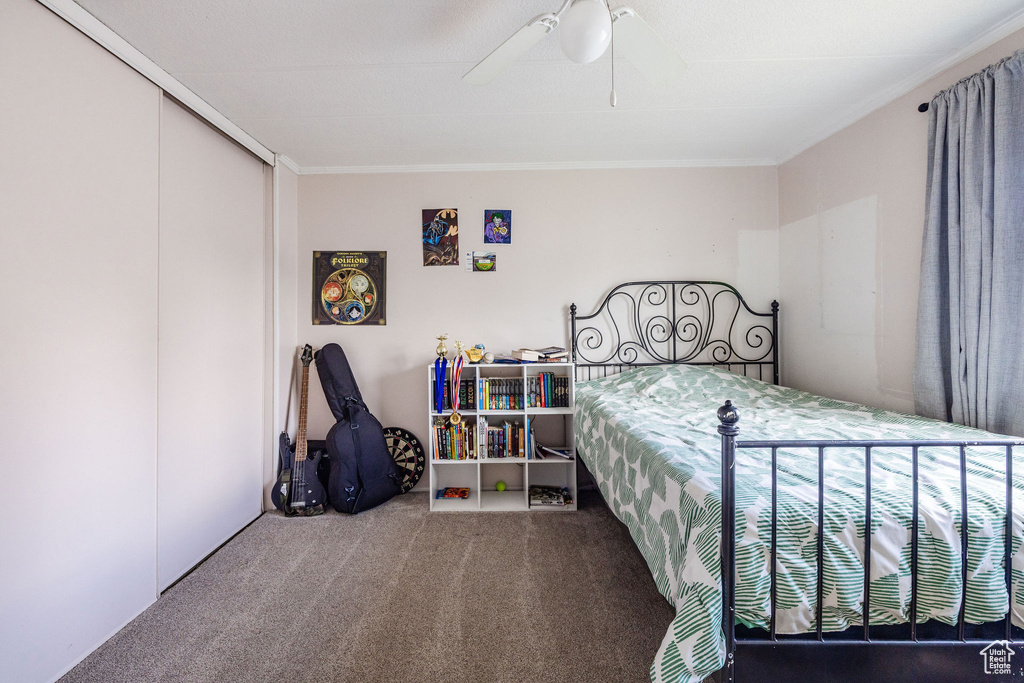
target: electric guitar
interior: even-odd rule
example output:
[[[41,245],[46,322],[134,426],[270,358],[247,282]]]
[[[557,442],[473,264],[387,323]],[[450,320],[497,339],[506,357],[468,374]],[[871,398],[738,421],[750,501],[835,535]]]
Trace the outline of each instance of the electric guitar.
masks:
[[[322,455],[319,450],[311,460],[307,456],[307,446],[306,431],[307,421],[309,365],[312,360],[312,347],[306,344],[301,355],[302,367],[301,388],[298,425],[294,456],[292,454],[287,433],[282,431],[279,442],[281,461],[281,471],[271,495],[273,504],[287,515],[296,515],[309,516],[323,513],[327,495],[317,476],[317,471]]]

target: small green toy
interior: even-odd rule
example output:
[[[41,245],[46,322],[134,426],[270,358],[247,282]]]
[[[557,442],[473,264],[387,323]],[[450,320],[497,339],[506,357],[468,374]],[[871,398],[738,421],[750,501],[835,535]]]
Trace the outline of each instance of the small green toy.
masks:
[[[498,481],[495,486],[496,490],[500,492],[505,491],[506,489],[506,485],[504,481]]]

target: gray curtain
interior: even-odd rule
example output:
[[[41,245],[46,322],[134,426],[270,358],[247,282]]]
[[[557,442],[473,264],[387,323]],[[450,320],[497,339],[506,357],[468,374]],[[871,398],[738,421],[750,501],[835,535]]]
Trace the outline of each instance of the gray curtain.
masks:
[[[1024,437],[1024,50],[938,94],[930,104],[927,199],[920,286],[914,390],[918,414]]]

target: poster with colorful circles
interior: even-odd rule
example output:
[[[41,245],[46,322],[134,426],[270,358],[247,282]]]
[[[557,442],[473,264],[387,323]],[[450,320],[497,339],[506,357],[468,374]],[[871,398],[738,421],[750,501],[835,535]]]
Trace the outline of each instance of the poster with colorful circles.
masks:
[[[313,325],[329,324],[352,325],[360,324],[386,325],[385,305],[386,299],[386,252],[327,252],[315,251],[313,255],[313,278],[312,309]]]

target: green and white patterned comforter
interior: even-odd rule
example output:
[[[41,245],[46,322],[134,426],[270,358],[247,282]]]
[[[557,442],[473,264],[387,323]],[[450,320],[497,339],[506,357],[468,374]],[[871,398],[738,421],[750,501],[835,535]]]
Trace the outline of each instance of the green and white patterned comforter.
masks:
[[[650,670],[655,683],[699,681],[724,665],[724,638],[722,633],[720,451],[716,409],[730,398],[741,413],[739,440],[792,439],[991,439],[995,436],[980,430],[819,397],[709,367],[679,365],[636,369],[576,385],[575,434],[579,454],[594,475],[609,506],[629,530],[652,572],[659,590],[677,610]],[[957,449],[920,449],[919,491],[920,501],[918,621],[957,622],[961,593],[959,453]],[[825,517],[823,630],[834,631],[862,624],[864,519],[864,450],[827,449],[825,464]],[[817,449],[778,451],[778,633],[814,631],[816,590]],[[910,619],[911,449],[874,449],[872,453],[872,545],[870,623],[898,624]],[[1003,566],[1005,523],[1005,449],[973,448],[968,451],[968,505],[969,529],[967,621],[979,623],[1005,618],[1008,603]],[[771,492],[769,451],[737,450],[737,622],[767,629],[770,607],[769,579]],[[1024,626],[1024,555],[1021,544],[1024,481],[1014,476],[1013,623]]]

